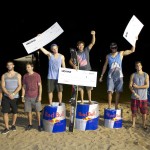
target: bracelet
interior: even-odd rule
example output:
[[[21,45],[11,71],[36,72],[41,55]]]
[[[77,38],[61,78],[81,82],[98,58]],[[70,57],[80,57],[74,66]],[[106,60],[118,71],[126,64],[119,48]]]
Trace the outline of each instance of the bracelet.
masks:
[[[23,98],[24,98],[24,96],[20,96]]]
[[[103,75],[100,76],[103,77]]]
[[[12,93],[13,96],[15,96],[15,93]]]
[[[135,94],[134,92],[134,96],[137,96],[136,92]]]

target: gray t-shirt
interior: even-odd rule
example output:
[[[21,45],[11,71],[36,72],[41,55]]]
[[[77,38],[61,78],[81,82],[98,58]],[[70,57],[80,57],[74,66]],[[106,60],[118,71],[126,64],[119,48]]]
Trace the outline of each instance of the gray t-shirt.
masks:
[[[137,85],[141,86],[145,84],[145,80],[147,75],[148,74],[144,72],[144,73],[140,75],[136,73],[134,73],[133,82],[134,83]],[[147,89],[145,88],[146,89],[140,88],[138,89],[134,88],[133,89],[135,92],[136,93],[140,96],[139,100],[147,100],[148,99],[147,96]],[[133,93],[131,97],[132,99],[136,99],[136,98]]]
[[[88,46],[87,47],[86,46],[82,52],[81,53],[78,49],[77,54],[78,55],[77,58],[78,56],[79,68],[81,70],[89,70],[90,72],[91,68],[89,54],[90,50]]]

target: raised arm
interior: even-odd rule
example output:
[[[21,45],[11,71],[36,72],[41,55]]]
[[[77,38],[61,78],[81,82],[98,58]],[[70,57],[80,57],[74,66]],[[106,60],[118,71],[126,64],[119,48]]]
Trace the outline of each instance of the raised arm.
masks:
[[[96,40],[95,35],[96,34],[95,31],[91,31],[92,39],[91,43],[88,45],[89,49],[91,50],[94,45]]]
[[[105,73],[107,68],[108,62],[108,56],[107,54],[106,58],[102,71],[101,75],[99,79],[100,82],[102,82],[103,76]]]
[[[49,57],[51,56],[51,53],[44,48],[43,47],[39,49],[43,52],[43,53]]]
[[[129,50],[121,51],[123,57],[124,56],[129,55],[130,54],[134,52],[135,52],[136,44],[135,42],[135,46],[131,46],[133,47]]]

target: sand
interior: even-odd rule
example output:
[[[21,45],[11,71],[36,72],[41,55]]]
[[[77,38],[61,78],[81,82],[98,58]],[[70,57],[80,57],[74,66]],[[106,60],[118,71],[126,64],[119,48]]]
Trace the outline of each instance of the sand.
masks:
[[[104,126],[104,110],[107,106],[107,103],[99,103],[100,112],[99,125],[96,130],[90,130],[82,131],[75,129],[74,132],[69,132],[67,129],[65,132],[53,133],[48,132],[44,131],[40,132],[37,129],[37,123],[35,114],[33,112],[33,129],[29,131],[25,131],[25,128],[28,124],[27,116],[24,112],[23,108],[23,104],[19,104],[19,109],[17,121],[16,125],[17,127],[17,131],[11,131],[6,135],[0,134],[0,149],[3,150],[80,150],[136,150],[150,150],[150,118],[147,114],[147,125],[148,129],[144,130],[142,127],[142,120],[140,112],[137,117],[136,127],[132,128],[130,105],[129,103],[123,104],[118,105],[123,111],[123,122],[121,128],[117,129],[108,128]],[[67,126],[68,128],[69,114],[69,104],[66,104],[66,112]],[[0,112],[0,128],[1,132],[4,128],[4,125],[2,115]],[[11,122],[11,113],[10,115],[10,124]]]

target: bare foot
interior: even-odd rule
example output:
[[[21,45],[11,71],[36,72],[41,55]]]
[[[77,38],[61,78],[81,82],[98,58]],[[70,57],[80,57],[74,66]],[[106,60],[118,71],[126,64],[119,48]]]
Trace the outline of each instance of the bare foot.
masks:
[[[84,104],[84,100],[83,102],[82,100],[80,104]]]
[[[89,101],[90,106],[92,103],[93,105],[92,101]]]

